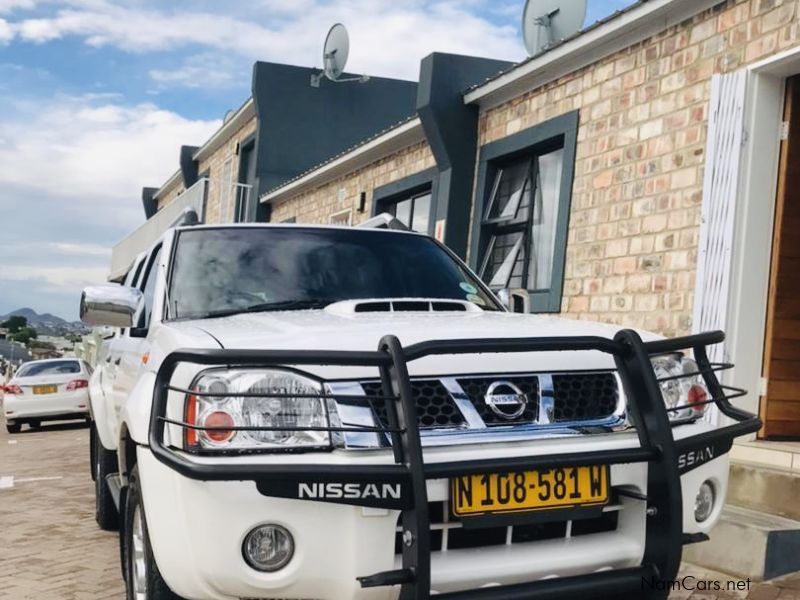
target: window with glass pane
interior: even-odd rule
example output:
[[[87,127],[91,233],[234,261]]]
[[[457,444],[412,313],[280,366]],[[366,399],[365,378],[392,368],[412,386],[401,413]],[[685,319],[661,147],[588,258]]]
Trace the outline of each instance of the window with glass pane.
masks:
[[[496,170],[483,223],[484,232],[488,237],[488,244],[481,268],[481,276],[492,288],[524,288],[534,291],[545,291],[551,288],[563,160],[563,149],[545,154],[530,156],[499,166]]]
[[[431,199],[431,192],[427,191],[410,197],[399,199],[386,207],[386,210],[405,225],[415,231],[423,233],[428,233],[429,227],[429,215]]]

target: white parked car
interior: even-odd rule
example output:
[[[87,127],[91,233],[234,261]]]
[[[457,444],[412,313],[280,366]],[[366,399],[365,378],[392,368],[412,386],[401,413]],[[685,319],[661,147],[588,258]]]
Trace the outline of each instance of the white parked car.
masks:
[[[705,348],[725,338],[720,331],[671,340],[603,324],[508,312],[504,304],[525,304],[525,292],[507,289],[495,296],[454,254],[433,239],[412,232],[264,224],[172,228],[152,247],[132,285],[86,288],[80,311],[86,323],[124,328],[109,344],[107,362],[91,387],[93,427],[92,458],[98,523],[107,530],[121,524],[122,561],[129,598],[372,600],[577,598],[665,598],[679,567],[682,545],[706,539],[724,505],[732,439],[760,428],[759,418],[734,408],[728,400],[739,393],[721,385]],[[718,426],[703,417],[712,404],[727,418]]]
[[[89,400],[88,385],[92,372],[88,364],[78,359],[65,358],[31,361],[22,365],[11,380],[4,387],[3,409],[8,433],[18,433],[25,422],[32,427],[39,427],[42,421],[51,420],[89,419]]]

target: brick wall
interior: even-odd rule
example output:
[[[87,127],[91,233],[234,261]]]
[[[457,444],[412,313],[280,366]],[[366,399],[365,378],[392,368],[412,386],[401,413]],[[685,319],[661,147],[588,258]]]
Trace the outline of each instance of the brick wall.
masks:
[[[178,196],[185,191],[181,178],[179,176],[174,183],[157,198],[157,209],[161,210],[170,203]]]
[[[377,161],[356,171],[277,203],[273,208],[271,222],[281,222],[293,218],[299,223],[329,223],[331,215],[352,208],[352,224],[357,224],[370,217],[371,213],[373,189],[435,166],[434,159],[426,142],[421,142]],[[362,213],[357,212],[361,192],[367,192],[366,210]]]
[[[239,161],[236,152],[237,145],[256,132],[257,120],[255,116],[237,130],[209,156],[200,161],[197,172],[202,175],[207,171],[210,182],[209,187],[205,222],[210,223],[232,222],[232,214],[234,199],[236,192],[231,183],[235,183],[238,179]],[[223,175],[226,170],[225,163],[230,159],[230,180],[224,182]],[[227,199],[223,211],[227,214],[221,214],[221,201],[223,197]]]
[[[569,317],[600,320],[674,335],[690,331],[697,252],[711,74],[732,71],[799,43],[798,0],[731,0],[637,45],[482,114],[480,124],[480,144],[493,141],[575,109],[581,110],[562,310]]]

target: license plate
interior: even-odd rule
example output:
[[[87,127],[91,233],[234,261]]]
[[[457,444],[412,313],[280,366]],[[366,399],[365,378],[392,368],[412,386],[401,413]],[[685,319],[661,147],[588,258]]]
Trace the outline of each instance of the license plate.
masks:
[[[453,514],[458,517],[494,513],[518,512],[605,504],[608,500],[608,466],[580,466],[532,471],[461,476],[451,480],[451,504]]]
[[[57,393],[57,385],[40,385],[38,386],[33,386],[33,393],[39,395]]]

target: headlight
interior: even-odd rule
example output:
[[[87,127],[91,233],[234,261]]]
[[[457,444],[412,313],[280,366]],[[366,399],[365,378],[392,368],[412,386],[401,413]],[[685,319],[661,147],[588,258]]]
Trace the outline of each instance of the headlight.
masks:
[[[187,449],[256,450],[270,450],[318,447],[331,447],[331,434],[327,431],[316,431],[312,429],[340,426],[334,403],[320,397],[323,388],[319,382],[291,371],[239,369],[232,370],[215,369],[202,372],[190,388],[196,392],[216,394],[212,396],[188,395],[185,407],[185,422],[212,429],[185,429],[185,445]],[[266,428],[257,430],[235,431],[235,427]],[[248,397],[252,394],[271,394],[266,397]]]
[[[678,377],[686,374],[697,373],[698,367],[695,361],[677,354],[654,357],[651,360],[657,379],[672,378],[659,383],[664,401],[668,410],[677,407],[685,407],[678,410],[669,410],[668,414],[670,421],[683,421],[699,418],[704,414],[708,406],[707,401],[710,397],[701,374],[690,377]]]

